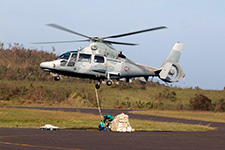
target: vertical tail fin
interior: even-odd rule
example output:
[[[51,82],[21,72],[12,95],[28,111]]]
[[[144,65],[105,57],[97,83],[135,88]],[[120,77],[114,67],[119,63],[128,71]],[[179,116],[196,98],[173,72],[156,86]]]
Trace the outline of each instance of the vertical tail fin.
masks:
[[[182,52],[183,46],[185,44],[180,43],[176,43],[173,47],[163,64],[162,64],[160,73],[159,74],[160,79],[161,79],[167,82],[176,82],[184,76],[184,73],[180,64],[178,63]]]
[[[183,49],[184,44],[182,43],[176,43],[173,47],[166,59],[163,64],[162,67],[168,62],[173,63],[178,63]]]

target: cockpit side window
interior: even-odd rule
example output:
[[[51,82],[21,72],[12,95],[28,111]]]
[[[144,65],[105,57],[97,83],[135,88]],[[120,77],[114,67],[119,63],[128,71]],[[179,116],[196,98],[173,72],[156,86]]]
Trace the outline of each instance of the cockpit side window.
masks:
[[[91,55],[89,54],[80,54],[79,57],[78,61],[85,62],[90,62],[91,58]]]
[[[95,56],[94,58],[94,62],[97,63],[104,63],[104,57],[100,56]]]
[[[76,61],[77,59],[77,53],[73,53],[71,57],[71,61]]]
[[[73,67],[75,64],[75,62],[77,58],[77,53],[73,53],[67,66]]]
[[[70,53],[65,53],[61,55],[57,58],[59,59],[63,59],[68,60],[70,56]]]

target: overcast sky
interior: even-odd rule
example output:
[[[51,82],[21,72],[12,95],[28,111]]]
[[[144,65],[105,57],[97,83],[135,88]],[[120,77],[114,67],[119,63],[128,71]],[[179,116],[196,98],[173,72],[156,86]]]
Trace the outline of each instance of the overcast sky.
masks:
[[[156,31],[144,33],[116,39],[116,41],[125,42],[138,43],[138,46],[122,46],[114,45],[118,50],[122,50],[125,55],[133,61],[151,66],[160,67],[166,57],[173,46],[177,41],[184,43],[184,47],[180,62],[186,75],[186,81],[173,84],[174,86],[187,87],[199,87],[205,89],[213,89],[220,90],[225,87],[225,1],[223,0],[134,0],[77,0],[0,0],[0,42],[5,43],[6,49],[8,43],[21,43],[27,48],[34,48],[39,50],[52,51],[52,46],[56,47],[56,53],[59,54],[69,50],[75,50],[80,47],[88,46],[89,43],[54,44],[46,45],[34,45],[29,43],[34,42],[42,42],[68,40],[82,40],[84,38],[46,26],[46,24],[55,23],[88,36],[106,36],[135,31],[160,26],[166,26],[169,28]],[[159,79],[154,79],[154,81],[159,81]]]

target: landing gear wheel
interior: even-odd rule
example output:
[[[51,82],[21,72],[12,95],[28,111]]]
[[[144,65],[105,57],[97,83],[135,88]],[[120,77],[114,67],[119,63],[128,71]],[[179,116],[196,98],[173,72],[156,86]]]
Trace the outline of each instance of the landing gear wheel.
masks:
[[[59,76],[55,76],[54,79],[55,81],[59,81],[60,79],[60,77]]]
[[[107,83],[108,86],[111,86],[112,85],[112,81],[110,80],[108,80]]]
[[[100,84],[98,82],[96,85],[95,83],[95,88],[98,89],[100,88]]]

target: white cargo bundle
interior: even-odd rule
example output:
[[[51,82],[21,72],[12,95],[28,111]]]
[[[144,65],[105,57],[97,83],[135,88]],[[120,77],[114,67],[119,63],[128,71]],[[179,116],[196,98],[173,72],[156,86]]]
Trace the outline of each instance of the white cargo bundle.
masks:
[[[41,130],[59,130],[59,127],[51,125],[52,124],[46,124],[45,126],[41,126],[40,129]]]
[[[123,113],[120,114],[116,116],[115,117],[111,124],[111,131],[124,132],[130,132],[134,131],[130,125],[129,120],[129,116]]]

